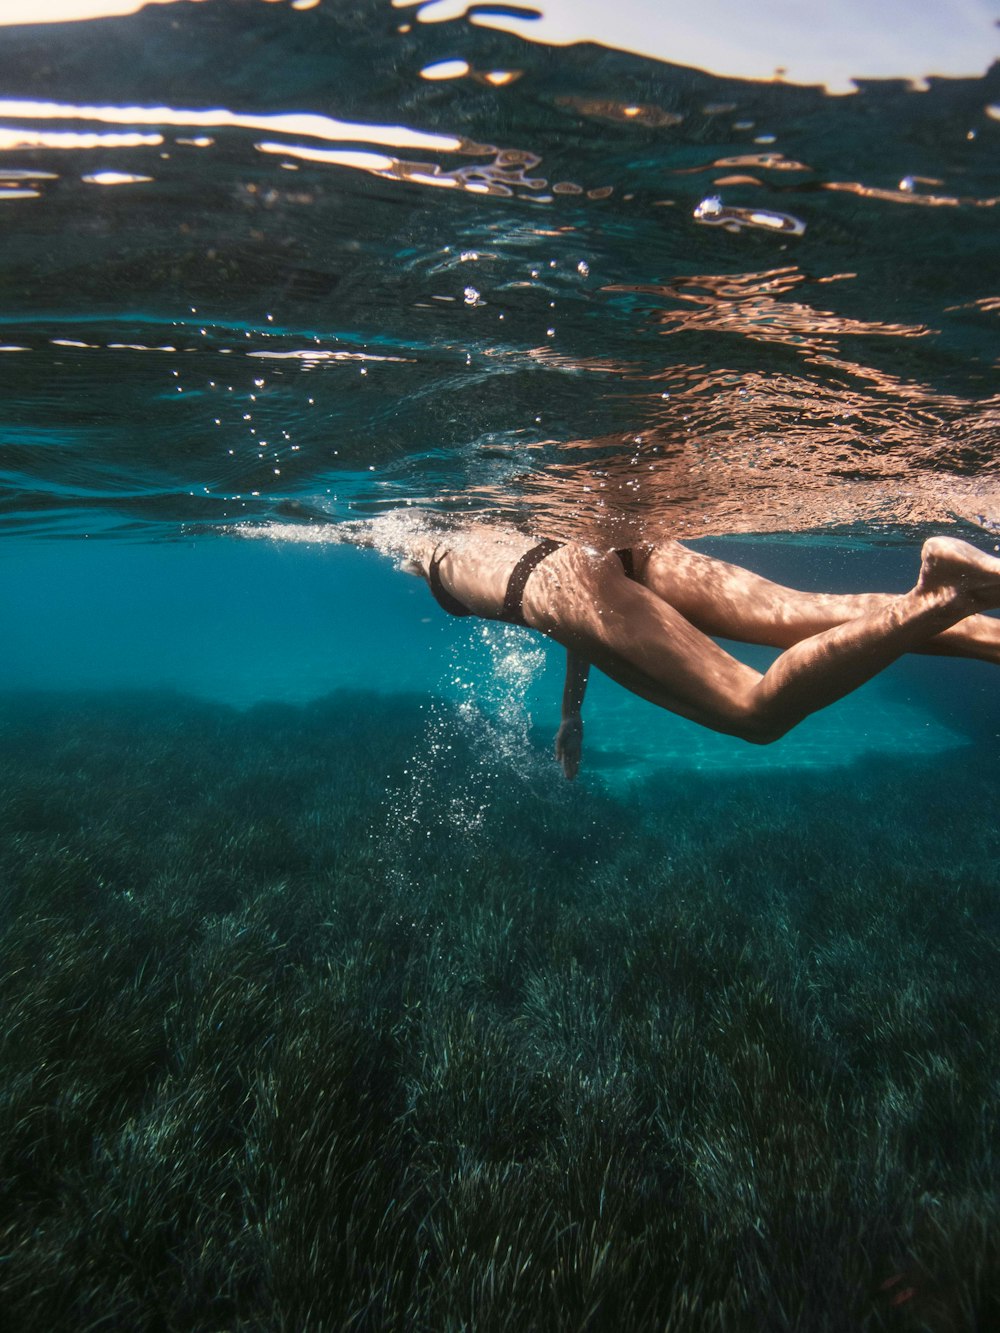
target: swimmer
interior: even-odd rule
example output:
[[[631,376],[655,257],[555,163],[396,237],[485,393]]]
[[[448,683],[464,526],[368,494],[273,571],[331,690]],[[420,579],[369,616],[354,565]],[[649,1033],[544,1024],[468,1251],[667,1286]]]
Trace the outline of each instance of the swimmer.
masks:
[[[981,613],[1000,608],[1000,562],[961,540],[940,536],[925,541],[914,588],[902,594],[814,594],[783,587],[738,566],[695,552],[674,541],[605,552],[571,541],[539,540],[508,529],[478,525],[434,532],[400,530],[377,541],[373,524],[346,525],[345,540],[402,554],[406,571],[422,576],[442,608],[451,614],[501,621],[534,629],[563,646],[567,656],[561,720],[554,752],[568,780],[577,775],[583,750],[582,706],[591,665],[639,697],[706,727],[759,745],[774,742],[809,715],[848,694],[908,652],[924,652],[1000,662],[1000,621]],[[713,636],[785,650],[763,674],[738,660],[714,641]]]

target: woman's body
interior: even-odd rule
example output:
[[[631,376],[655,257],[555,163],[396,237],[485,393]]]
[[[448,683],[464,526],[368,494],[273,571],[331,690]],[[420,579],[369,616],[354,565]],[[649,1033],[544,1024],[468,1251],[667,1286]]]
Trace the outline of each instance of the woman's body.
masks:
[[[568,652],[563,718],[555,748],[568,777],[576,775],[582,737],[580,710],[590,664],[648,701],[710,728],[762,744],[777,739],[811,713],[850,692],[906,652],[923,651],[1000,661],[1000,622],[979,613],[1000,607],[1000,562],[953,538],[932,538],[924,545],[920,575],[913,589],[903,594],[826,595],[797,592],[671,542],[605,554],[576,543],[539,542],[511,531],[472,526],[450,533],[415,537],[407,552],[413,571],[423,573],[445,610],[511,621],[537,630],[563,645]],[[710,635],[786,649],[762,674],[723,650]]]

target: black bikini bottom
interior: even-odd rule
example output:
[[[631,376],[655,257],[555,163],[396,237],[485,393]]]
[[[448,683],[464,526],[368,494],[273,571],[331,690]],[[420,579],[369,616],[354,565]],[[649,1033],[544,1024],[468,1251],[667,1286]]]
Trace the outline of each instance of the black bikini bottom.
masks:
[[[544,539],[520,557],[513,570],[508,581],[503,606],[498,617],[501,621],[527,627],[523,612],[523,596],[530,575],[545,558],[566,544],[552,539]],[[635,575],[633,548],[622,548],[614,552],[620,561],[627,578],[633,579]]]
[[[516,563],[508,581],[503,605],[498,617],[499,620],[522,626],[527,626],[523,613],[523,596],[529,577],[542,560],[562,547],[565,543],[552,539],[544,539],[523,554]]]
[[[523,612],[523,597],[528,580],[535,569],[545,558],[566,544],[553,539],[544,539],[523,554],[516,563],[508,580],[503,605],[497,619],[512,624],[528,627]],[[435,552],[429,564],[428,581],[431,592],[443,609],[452,615],[463,616],[473,614],[467,607],[444,588],[440,578],[439,566],[444,556]],[[614,552],[621,562],[624,572],[629,579],[634,578],[634,557],[632,548],[622,548]]]

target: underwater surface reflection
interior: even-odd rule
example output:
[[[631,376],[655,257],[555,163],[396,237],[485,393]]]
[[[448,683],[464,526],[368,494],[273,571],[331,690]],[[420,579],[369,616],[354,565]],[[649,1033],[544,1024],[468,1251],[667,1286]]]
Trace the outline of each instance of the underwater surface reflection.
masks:
[[[616,6],[646,23],[656,60],[592,45],[544,46],[608,21],[609,10],[551,5],[544,16],[431,6],[238,4],[152,5],[122,19],[4,28],[0,114],[6,269],[2,341],[4,526],[19,531],[175,533],[179,524],[256,521],[303,502],[329,517],[408,504],[498,511],[542,530],[608,540],[651,526],[662,535],[938,524],[955,518],[989,528],[997,522],[996,146],[1000,133],[995,31],[974,5],[931,23],[936,42],[908,15],[905,42],[878,41],[879,16],[843,26],[846,48],[769,10],[753,13],[756,47],[810,47],[800,75],[793,54],[749,80],[732,53],[664,64],[662,48],[692,30],[710,47],[719,29]],[[842,58],[860,61],[851,85],[832,68]]]

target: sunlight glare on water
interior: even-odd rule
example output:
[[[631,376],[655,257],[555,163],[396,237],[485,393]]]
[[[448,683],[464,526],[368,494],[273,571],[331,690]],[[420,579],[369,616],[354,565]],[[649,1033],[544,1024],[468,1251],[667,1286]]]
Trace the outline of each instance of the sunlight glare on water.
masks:
[[[449,512],[472,510],[609,544],[634,535],[937,525],[957,519],[991,530],[997,525],[995,215],[996,75],[983,72],[997,43],[987,6],[956,3],[947,17],[862,6],[792,23],[786,4],[720,8],[715,22],[650,5],[542,5],[541,16],[372,0],[356,6],[157,4],[114,19],[99,5],[33,7],[5,5],[0,182],[8,276],[2,328],[4,523],[10,531],[163,534],[240,522],[330,520],[413,505]],[[222,72],[204,52],[238,39],[246,59]]]
[[[742,79],[784,78],[796,83],[824,85],[830,92],[852,92],[860,79],[908,78],[918,83],[927,75],[961,77],[982,74],[1000,50],[996,29],[997,7],[984,0],[925,6],[894,0],[874,6],[863,0],[843,0],[811,9],[807,16],[800,5],[784,0],[765,0],[751,6],[731,0],[708,0],[695,8],[662,0],[629,0],[621,4],[603,0],[548,0],[481,10],[466,0],[391,0],[396,9],[414,10],[421,23],[447,22],[468,14],[471,22],[558,46],[586,41]]]

